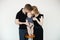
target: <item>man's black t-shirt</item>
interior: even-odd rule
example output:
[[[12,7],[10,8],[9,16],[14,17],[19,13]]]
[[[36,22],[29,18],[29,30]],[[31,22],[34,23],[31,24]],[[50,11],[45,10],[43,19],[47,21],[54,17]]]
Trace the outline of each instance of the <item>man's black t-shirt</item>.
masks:
[[[27,15],[22,12],[22,9],[17,13],[16,18],[17,20],[18,18],[20,22],[26,22],[26,19]],[[26,29],[26,25],[24,24],[20,24],[19,27],[19,29]]]

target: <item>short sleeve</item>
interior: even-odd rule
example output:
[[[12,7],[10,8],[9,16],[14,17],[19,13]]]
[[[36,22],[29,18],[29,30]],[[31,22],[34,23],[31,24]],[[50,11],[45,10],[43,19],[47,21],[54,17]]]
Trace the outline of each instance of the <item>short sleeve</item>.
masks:
[[[44,15],[43,14],[39,14],[39,16],[37,17],[41,18],[41,15],[44,19]]]
[[[20,10],[16,15],[16,19],[19,19],[20,15]]]

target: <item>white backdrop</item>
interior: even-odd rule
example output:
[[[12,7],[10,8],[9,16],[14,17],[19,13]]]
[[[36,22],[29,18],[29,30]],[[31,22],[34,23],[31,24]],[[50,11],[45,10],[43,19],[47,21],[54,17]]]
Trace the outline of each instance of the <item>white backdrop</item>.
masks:
[[[0,40],[19,40],[19,31],[18,30],[19,26],[15,24],[15,17],[17,12],[23,7],[24,7],[24,5],[28,3],[32,5],[36,5],[41,13],[44,14],[44,22],[43,26],[44,32],[44,40],[60,40],[60,30],[59,32],[60,28],[60,17],[59,19],[60,15],[60,0],[0,0]]]

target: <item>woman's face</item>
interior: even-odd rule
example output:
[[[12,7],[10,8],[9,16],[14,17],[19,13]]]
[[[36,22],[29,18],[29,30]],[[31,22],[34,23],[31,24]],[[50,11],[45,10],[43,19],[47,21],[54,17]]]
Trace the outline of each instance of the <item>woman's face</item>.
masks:
[[[32,15],[35,15],[35,12],[33,11],[31,11]]]

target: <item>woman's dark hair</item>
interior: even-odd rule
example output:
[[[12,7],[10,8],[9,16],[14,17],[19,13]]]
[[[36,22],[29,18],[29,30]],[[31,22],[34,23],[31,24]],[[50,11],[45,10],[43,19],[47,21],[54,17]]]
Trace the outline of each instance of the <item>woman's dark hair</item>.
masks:
[[[31,5],[30,4],[26,4],[24,8],[25,8],[30,11],[34,10],[33,9]]]

